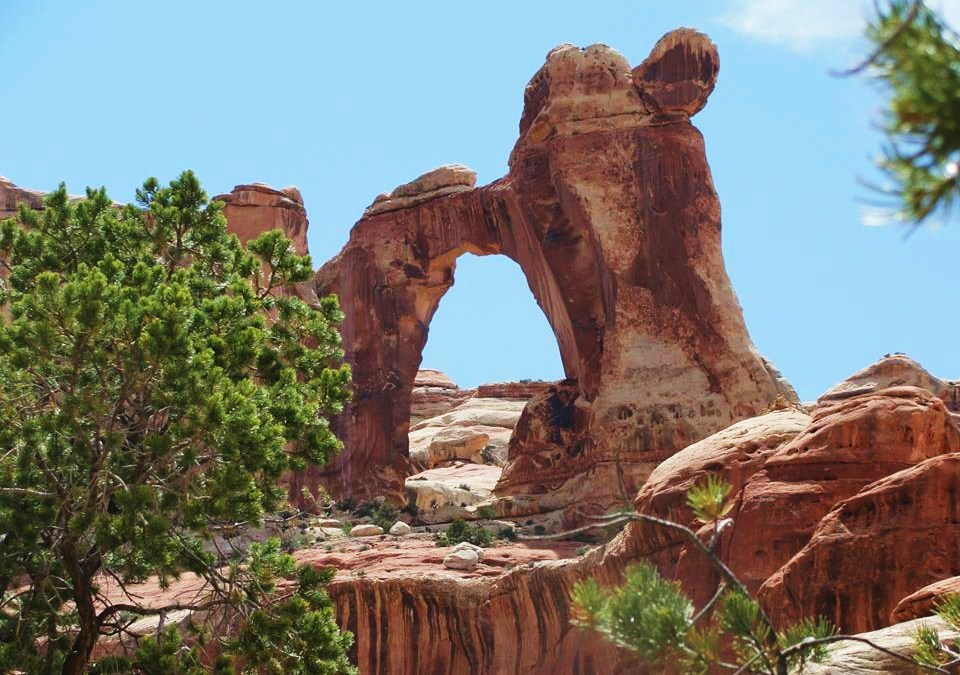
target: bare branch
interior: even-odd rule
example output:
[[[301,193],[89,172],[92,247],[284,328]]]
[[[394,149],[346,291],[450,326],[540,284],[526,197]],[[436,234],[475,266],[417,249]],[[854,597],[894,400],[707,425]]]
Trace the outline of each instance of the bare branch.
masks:
[[[851,641],[865,644],[878,651],[901,661],[931,672],[944,673],[949,675],[950,671],[934,666],[923,664],[910,657],[884,647],[869,639],[853,635],[837,635],[823,638],[808,638],[783,650],[780,658],[785,660],[796,653],[809,648],[844,641]]]

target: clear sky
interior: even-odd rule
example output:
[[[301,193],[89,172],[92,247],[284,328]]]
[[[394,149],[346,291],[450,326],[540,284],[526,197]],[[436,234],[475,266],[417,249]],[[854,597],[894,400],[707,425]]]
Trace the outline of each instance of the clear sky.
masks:
[[[707,153],[722,203],[726,263],[754,341],[807,399],[888,352],[905,351],[941,378],[960,377],[955,347],[960,327],[960,222],[925,228],[907,237],[902,226],[864,226],[864,203],[872,197],[856,180],[875,177],[870,166],[881,139],[871,127],[884,100],[877,88],[860,79],[835,78],[827,71],[851,65],[868,50],[860,40],[864,14],[859,0],[500,1],[478,3],[175,0],[153,3],[125,0],[0,0],[0,173],[22,186],[49,190],[64,180],[72,192],[105,184],[114,199],[126,202],[147,175],[168,180],[187,167],[196,171],[212,195],[249,182],[300,186],[311,221],[309,244],[317,266],[342,248],[350,228],[374,196],[443,163],[464,163],[477,171],[481,185],[501,176],[516,136],[525,84],[555,44],[607,43],[638,64],[663,32],[686,25],[707,32],[719,46],[721,67],[718,85],[706,109],[694,120],[706,137]],[[458,265],[456,286],[445,296],[431,329],[423,365],[443,369],[464,387],[486,381],[562,376],[556,344],[517,267],[506,258],[465,256]],[[960,0],[941,0],[952,17],[960,17]]]

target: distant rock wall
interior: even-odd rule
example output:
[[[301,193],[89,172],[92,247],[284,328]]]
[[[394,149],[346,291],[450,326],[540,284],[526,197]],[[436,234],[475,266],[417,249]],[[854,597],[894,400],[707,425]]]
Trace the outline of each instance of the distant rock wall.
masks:
[[[42,204],[44,193],[34,190],[30,190],[18,187],[5,177],[0,176],[0,219],[11,217],[16,215],[19,202],[23,203],[34,209],[42,208]]]

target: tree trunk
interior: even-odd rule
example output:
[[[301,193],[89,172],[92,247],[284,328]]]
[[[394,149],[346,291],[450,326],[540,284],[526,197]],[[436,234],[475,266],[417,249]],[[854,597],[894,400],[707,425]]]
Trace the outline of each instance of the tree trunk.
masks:
[[[80,621],[79,630],[61,671],[62,675],[85,675],[92,652],[99,638],[99,629],[93,591],[92,575],[86,572],[77,555],[75,542],[68,538],[62,545],[63,560],[70,576],[73,587],[73,597]]]

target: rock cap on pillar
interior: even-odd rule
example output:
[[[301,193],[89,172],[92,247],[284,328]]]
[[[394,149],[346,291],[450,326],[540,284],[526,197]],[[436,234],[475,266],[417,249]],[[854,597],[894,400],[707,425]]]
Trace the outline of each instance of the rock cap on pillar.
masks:
[[[472,190],[476,183],[476,173],[464,165],[458,164],[449,164],[434,169],[405,184],[399,186],[390,193],[378,195],[373,202],[364,212],[365,217],[412,206],[446,195]]]

